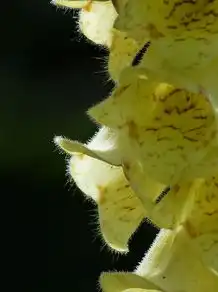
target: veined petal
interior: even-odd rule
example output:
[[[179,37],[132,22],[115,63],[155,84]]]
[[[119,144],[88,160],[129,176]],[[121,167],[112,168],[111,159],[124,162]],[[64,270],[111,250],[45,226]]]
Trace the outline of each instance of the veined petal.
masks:
[[[126,177],[134,191],[141,201],[147,212],[148,218],[159,227],[166,228],[174,228],[184,220],[192,207],[193,199],[195,195],[195,178],[211,175],[218,166],[216,138],[217,132],[215,119],[211,105],[204,96],[191,93],[164,83],[159,84],[138,78],[139,71],[126,68],[122,73],[120,86],[116,88],[112,96],[95,107],[89,110],[89,114],[99,122],[117,130],[117,146],[120,150],[123,169]],[[166,197],[157,204],[154,202],[166,187],[171,187]]]
[[[98,205],[99,219],[102,236],[108,245],[117,250],[124,252],[128,251],[128,240],[138,227],[145,216],[145,211],[141,203],[130,188],[129,184],[124,175],[121,167],[114,166],[106,162],[102,157],[103,149],[106,153],[111,145],[109,141],[113,136],[107,128],[102,128],[94,138],[85,146],[76,142],[65,140],[56,139],[56,142],[63,150],[72,155],[69,164],[68,170],[70,175],[80,190],[88,196],[95,200]],[[111,155],[110,160],[111,163],[114,153],[110,152]],[[99,156],[99,153],[100,149],[102,151]]]
[[[100,226],[102,235],[108,245],[117,250],[125,252],[128,251],[128,240],[138,227],[145,215],[145,212],[140,202],[133,192],[124,176],[121,168],[112,166],[101,161],[88,157],[89,156],[78,157],[75,155],[70,159],[69,170],[70,174],[78,187],[86,194],[94,198],[98,205]]]
[[[113,35],[112,42],[110,49],[110,53],[108,59],[108,70],[110,75],[113,80],[118,81],[120,77],[120,75],[123,69],[131,65],[132,62],[134,58],[137,53],[141,48],[142,45],[137,43],[134,39],[127,37],[126,33],[113,29],[112,32]]]
[[[218,279],[202,262],[198,252],[195,247],[191,242],[189,237],[183,228],[180,227],[173,231],[163,229],[156,238],[154,243],[135,272],[142,277],[144,277],[157,285],[164,291],[171,292],[178,291],[191,292],[195,291],[199,292],[212,291],[218,291]]]
[[[218,19],[216,16],[218,12],[218,0],[212,1],[208,0],[200,1],[183,1],[178,5],[178,0],[166,1],[153,0],[152,2],[141,0],[129,0],[120,12],[115,24],[115,28],[126,33],[129,38],[133,38],[138,41],[150,39],[151,46],[148,52],[144,57],[141,63],[142,67],[151,70],[162,82],[166,82],[187,90],[198,93],[203,87],[214,107],[217,113],[218,104],[217,87],[217,79],[218,71],[217,67],[218,57],[218,33],[217,29],[218,23]]]
[[[89,110],[89,114],[100,123],[118,130],[118,137],[117,144],[123,156],[122,160],[126,163],[140,162],[145,173],[153,179],[165,185],[173,185],[182,180],[188,181],[196,176],[192,171],[197,164],[200,168],[201,163],[215,145],[217,133],[215,118],[212,107],[205,96],[201,94],[194,94],[182,89],[174,87],[168,84],[153,82],[149,79],[145,80],[138,76],[139,71],[128,68],[122,71],[120,84],[114,91],[112,96]],[[213,160],[209,168],[214,169]],[[202,165],[202,173],[206,171]]]
[[[95,120],[99,123],[112,128],[116,129],[121,129],[125,126],[128,121],[134,121],[134,123],[142,125],[149,121],[156,104],[153,99],[152,95],[158,83],[147,79],[145,72],[137,69],[134,69],[130,67],[126,67],[121,73],[118,85],[114,90],[111,96],[88,110],[88,114]]]
[[[184,223],[184,227],[189,235],[192,242],[195,244],[196,248],[200,253],[206,266],[207,266],[218,273],[218,212],[218,175],[205,179],[198,179],[196,184],[195,193],[195,199],[193,205],[185,222]]]
[[[116,177],[111,181],[109,177],[110,173],[108,173],[108,179],[107,184],[103,185],[99,185],[99,194],[100,199],[98,202],[99,218],[102,235],[107,244],[114,249],[123,252],[128,252],[128,242],[130,238],[145,217],[146,216],[146,212],[138,198],[135,195],[129,185],[122,172],[122,169],[119,169],[120,173],[116,173]],[[101,171],[100,167],[98,171]],[[111,173],[113,170],[111,167]]]
[[[127,31],[134,37],[140,39],[147,35],[154,40],[168,36],[174,37],[179,36],[187,37],[188,36],[195,36],[199,34],[203,37],[216,35],[217,31],[218,20],[215,16],[218,10],[218,2],[216,1],[207,0],[190,2],[181,2],[178,6],[178,1],[174,0],[167,2],[156,0],[150,2],[142,0],[134,1],[136,0],[129,0],[120,12],[119,17],[116,23],[116,28],[122,31]]]
[[[148,289],[149,292],[159,291],[158,287],[148,280],[133,273],[128,273],[120,272],[116,273],[112,272],[113,273],[107,272],[109,273],[102,273],[100,279],[100,285],[103,291],[104,292],[122,292],[129,289],[140,289],[138,290],[144,289]]]
[[[160,198],[160,201],[156,200],[155,206],[150,210],[150,214],[148,216],[151,221],[155,224],[161,228],[175,229],[177,227],[188,217],[193,206],[195,195],[195,182],[180,182],[182,183],[168,187],[165,195],[163,195],[163,198]]]

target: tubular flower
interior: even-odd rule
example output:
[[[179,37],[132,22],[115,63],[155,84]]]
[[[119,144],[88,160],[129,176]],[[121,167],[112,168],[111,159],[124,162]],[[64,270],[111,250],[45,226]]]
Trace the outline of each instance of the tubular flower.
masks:
[[[128,252],[128,240],[146,217],[161,230],[155,241],[134,273],[103,273],[100,279],[101,286],[104,292],[214,292],[218,290],[218,143],[216,103],[218,90],[215,76],[218,72],[218,0],[176,1],[145,0],[79,1],[55,0],[55,4],[81,9],[79,20],[81,31],[95,43],[109,46],[108,68],[109,74],[116,84],[111,96],[88,110],[88,115],[101,126],[99,131],[91,140],[84,144],[61,137],[55,137],[56,144],[69,155],[68,172],[80,190],[97,203],[100,231],[104,240],[111,248],[121,252]]]
[[[117,130],[120,137],[117,142],[122,154],[122,167],[128,181],[145,208],[149,219],[158,226],[164,228],[173,228],[180,224],[184,224],[193,240],[201,250],[204,260],[206,255],[212,268],[218,261],[217,255],[209,259],[206,251],[209,243],[212,249],[216,249],[217,231],[216,223],[218,210],[216,204],[218,198],[212,199],[212,194],[218,192],[213,176],[217,173],[217,159],[216,130],[212,108],[204,96],[191,94],[165,84],[155,85],[150,88],[153,92],[146,96],[146,81],[142,79],[142,90],[140,91],[140,79],[132,90],[137,93],[137,104],[130,87],[134,85],[132,77],[131,86],[122,91],[122,87],[117,89],[117,93],[123,92],[118,97],[115,91],[114,96],[89,111],[96,117],[98,121]],[[158,204],[154,205],[159,195],[166,186],[170,186],[169,194]],[[201,220],[197,224],[198,231],[192,228],[195,224],[195,220]],[[196,217],[193,210],[198,210]],[[141,91],[143,95],[140,103]],[[212,155],[213,159],[207,159]],[[202,230],[203,224],[206,229]],[[210,237],[211,243],[207,242]],[[180,104],[176,103],[180,99]]]
[[[128,36],[140,42],[142,39],[151,41],[151,45],[148,52],[144,58],[142,66],[146,68],[148,72],[150,71],[163,81],[168,82],[180,87],[196,92],[204,90],[210,98],[217,110],[218,105],[217,86],[218,64],[218,0],[211,0],[182,1],[178,0],[166,1],[155,0],[151,1],[145,0],[128,0],[119,12],[119,16],[116,21],[115,26],[118,30],[126,32]]]
[[[214,174],[218,173],[218,169],[215,120],[212,109],[206,98],[202,95],[191,94],[166,84],[151,84],[147,87],[147,80],[139,78],[136,89],[132,78],[128,88],[118,87],[109,99],[115,99],[111,101],[107,100],[88,111],[100,122],[106,124],[93,139],[86,145],[60,137],[56,137],[56,143],[66,152],[72,155],[69,165],[69,173],[79,188],[97,202],[99,209],[100,225],[104,239],[114,249],[126,251],[128,240],[145,216],[159,227],[174,229],[181,225],[186,229],[191,241],[196,245],[206,265],[213,269],[218,270],[214,258],[215,254],[210,258],[207,251],[208,237],[211,239],[210,246],[216,249],[216,240],[217,228],[216,223],[218,211],[217,197],[212,194],[217,193],[216,180]],[[166,186],[170,186],[167,195],[159,201],[159,196]],[[132,92],[137,92],[137,104],[135,101],[135,97]],[[180,104],[176,105],[179,98]],[[116,229],[112,228],[116,223]]]
[[[160,231],[152,246],[149,250],[136,270],[132,273],[104,273],[101,275],[100,282],[104,292],[119,292],[123,291],[140,292],[166,292],[164,291],[171,292],[180,291],[191,292],[195,291],[199,292],[212,291],[217,291],[218,287],[218,280],[217,276],[205,267],[199,257],[199,255],[195,248],[190,244],[190,240],[182,226],[172,231],[164,229]]]
[[[77,142],[70,141],[60,137],[56,137],[55,141],[63,150],[72,155],[72,157],[69,162],[68,169],[70,175],[82,192],[94,200],[98,204],[99,219],[101,232],[105,241],[114,249],[124,252],[128,251],[128,241],[130,237],[135,231],[145,216],[145,211],[139,199],[134,194],[127,180],[124,175],[121,167],[115,166],[120,164],[120,157],[116,144],[116,133],[107,128],[103,127],[91,141],[86,145],[81,145]]]
[[[115,0],[111,1],[101,0],[96,1],[90,0],[73,1],[67,0],[54,0],[51,2],[58,6],[73,8],[80,8],[79,25],[80,29],[85,36],[97,44],[101,44],[110,47],[116,42],[113,42],[114,29],[116,29],[128,39],[128,44],[118,44],[116,40],[119,55],[125,55],[125,51],[131,50],[127,54],[131,55],[132,45],[139,50],[148,41],[152,42],[149,49],[141,61],[140,67],[145,68],[147,75],[155,76],[158,81],[174,84],[174,86],[184,88],[193,92],[205,92],[210,99],[215,109],[218,108],[217,84],[218,66],[218,0],[208,0],[186,1],[182,2],[178,0],[168,1],[153,0],[152,2],[143,0]],[[113,69],[111,69],[113,61],[108,63],[108,67],[112,78],[116,76]],[[115,53],[111,51],[111,57]]]

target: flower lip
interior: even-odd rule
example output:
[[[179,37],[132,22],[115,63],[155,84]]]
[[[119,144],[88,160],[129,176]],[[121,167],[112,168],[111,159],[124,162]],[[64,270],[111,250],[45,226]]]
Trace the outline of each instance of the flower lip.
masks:
[[[121,165],[119,149],[116,146],[116,133],[112,132],[106,127],[102,127],[99,131],[89,143],[85,144],[65,138],[61,136],[56,136],[54,139],[54,143],[59,147],[66,153],[72,155],[76,153],[82,153],[94,158],[115,166],[119,166]]]
[[[65,152],[72,156],[69,161],[68,172],[73,179],[77,186],[86,196],[91,198],[97,203],[98,207],[99,225],[103,239],[111,248],[120,252],[124,253],[128,252],[128,244],[129,240],[143,220],[146,216],[146,212],[140,201],[134,193],[124,175],[122,168],[111,164],[111,162],[119,161],[119,149],[116,149],[116,133],[106,127],[102,127],[87,144],[84,144],[61,137],[55,137],[54,142]]]

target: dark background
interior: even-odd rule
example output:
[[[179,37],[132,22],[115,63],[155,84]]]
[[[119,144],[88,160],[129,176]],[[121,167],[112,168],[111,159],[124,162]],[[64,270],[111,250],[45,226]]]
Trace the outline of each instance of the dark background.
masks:
[[[57,9],[46,0],[18,0],[1,6],[1,20],[3,20],[1,38],[0,75],[1,107],[0,123],[2,140],[0,144],[1,162],[2,199],[7,197],[9,205],[1,204],[5,214],[2,224],[11,223],[11,227],[7,229],[10,250],[8,260],[11,283],[15,283],[18,291],[97,291],[97,279],[102,270],[133,270],[153,240],[155,229],[147,224],[143,224],[130,243],[130,253],[126,256],[118,256],[109,252],[102,244],[96,233],[96,223],[94,223],[95,206],[85,201],[81,193],[70,185],[65,174],[65,157],[59,154],[52,142],[54,135],[63,135],[73,139],[85,141],[95,132],[95,125],[86,117],[85,110],[108,95],[112,87],[108,80],[104,65],[108,52],[104,49],[95,46],[75,32],[76,12]]]

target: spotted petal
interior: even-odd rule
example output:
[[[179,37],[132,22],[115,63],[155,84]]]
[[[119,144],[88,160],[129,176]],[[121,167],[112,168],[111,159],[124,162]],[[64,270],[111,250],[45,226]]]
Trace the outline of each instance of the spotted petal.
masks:
[[[135,195],[131,189],[129,184],[124,175],[121,167],[115,166],[106,162],[118,162],[118,153],[112,148],[115,137],[107,128],[102,128],[94,138],[86,146],[76,142],[60,138],[56,139],[56,143],[66,152],[72,155],[72,156],[69,162],[68,172],[82,192],[93,199],[98,205],[99,217],[101,232],[105,241],[113,248],[122,252],[128,251],[128,240],[138,227],[145,216],[145,212],[140,201]]]

